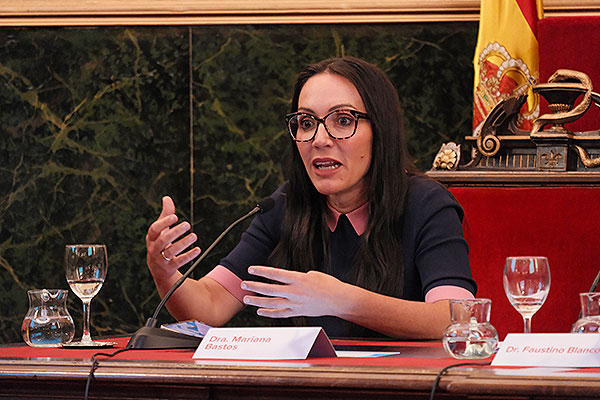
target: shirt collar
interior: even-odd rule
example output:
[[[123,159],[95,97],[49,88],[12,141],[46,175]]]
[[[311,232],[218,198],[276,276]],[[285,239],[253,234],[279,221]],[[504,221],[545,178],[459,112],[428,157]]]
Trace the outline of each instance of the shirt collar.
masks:
[[[359,236],[363,234],[366,229],[369,213],[369,204],[368,202],[360,207],[346,214],[346,216],[349,220],[355,231]],[[327,224],[331,232],[335,231],[341,213],[334,209],[327,203],[328,209],[326,215]]]

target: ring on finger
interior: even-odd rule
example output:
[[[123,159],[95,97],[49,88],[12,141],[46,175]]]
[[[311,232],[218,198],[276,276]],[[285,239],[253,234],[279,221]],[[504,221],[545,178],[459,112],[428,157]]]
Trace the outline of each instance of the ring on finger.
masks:
[[[172,260],[172,258],[167,257],[164,252],[166,250],[162,250],[160,253],[163,259],[168,262]]]

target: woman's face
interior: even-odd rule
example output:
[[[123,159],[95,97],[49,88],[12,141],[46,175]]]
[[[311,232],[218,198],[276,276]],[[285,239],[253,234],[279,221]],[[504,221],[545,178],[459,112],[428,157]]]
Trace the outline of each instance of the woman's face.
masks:
[[[365,119],[359,119],[355,134],[350,139],[338,140],[329,136],[323,125],[319,124],[314,140],[310,142],[298,142],[297,146],[307,172],[314,186],[319,192],[327,197],[330,205],[340,212],[349,212],[365,203],[367,199],[365,177],[371,163],[372,133],[370,122]],[[312,114],[321,119],[332,111],[340,109],[350,109],[362,112],[366,112],[362,99],[354,85],[347,79],[338,75],[330,73],[320,73],[308,79],[301,91],[298,102],[298,111]]]

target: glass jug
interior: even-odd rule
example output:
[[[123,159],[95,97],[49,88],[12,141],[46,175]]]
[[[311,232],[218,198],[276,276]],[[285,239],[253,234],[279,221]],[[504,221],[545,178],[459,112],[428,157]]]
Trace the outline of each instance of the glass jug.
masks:
[[[491,299],[455,299],[449,301],[450,307],[451,324],[445,330],[442,338],[444,349],[452,356],[459,359],[469,359],[486,358],[495,353],[498,345],[498,335],[496,330],[490,323],[491,303]]]
[[[588,293],[580,293],[581,312],[581,316],[572,327],[571,332],[574,333],[600,333],[600,292],[590,292]]]
[[[23,322],[21,330],[23,338],[28,345],[36,347],[58,347],[69,342],[73,339],[75,331],[73,319],[68,312],[66,302],[68,291],[59,289],[37,289],[28,291],[29,301],[29,308]]]

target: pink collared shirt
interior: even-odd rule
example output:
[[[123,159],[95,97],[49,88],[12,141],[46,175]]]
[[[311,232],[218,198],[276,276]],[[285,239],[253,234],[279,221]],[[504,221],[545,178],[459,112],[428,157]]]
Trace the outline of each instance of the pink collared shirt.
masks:
[[[350,222],[353,227],[355,231],[359,236],[363,234],[366,229],[369,213],[369,204],[368,202],[356,209],[346,214],[346,216]],[[328,210],[326,214],[326,218],[328,226],[331,232],[335,231],[341,213],[333,208],[328,204]]]

